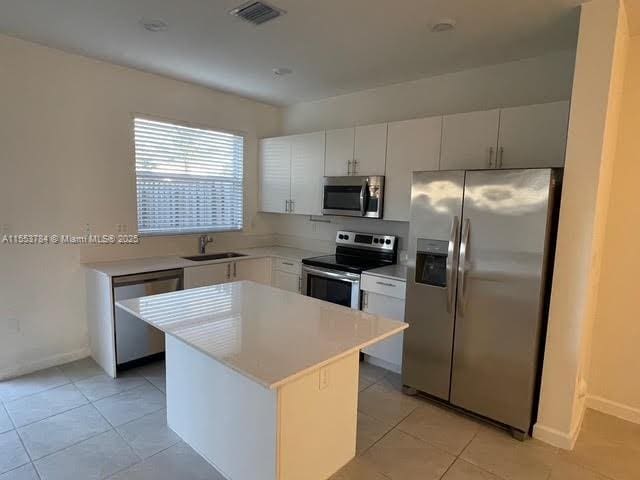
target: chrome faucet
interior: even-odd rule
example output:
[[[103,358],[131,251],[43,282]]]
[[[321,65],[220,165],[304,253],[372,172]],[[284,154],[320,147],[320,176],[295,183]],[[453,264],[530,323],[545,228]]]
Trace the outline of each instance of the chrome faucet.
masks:
[[[212,237],[207,235],[201,235],[199,238],[199,254],[203,256],[206,252],[206,248],[207,244],[212,243],[214,241]]]

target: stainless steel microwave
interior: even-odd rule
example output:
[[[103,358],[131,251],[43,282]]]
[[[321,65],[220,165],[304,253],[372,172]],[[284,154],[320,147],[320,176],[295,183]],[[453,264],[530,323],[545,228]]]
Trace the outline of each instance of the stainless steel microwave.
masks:
[[[382,219],[383,215],[384,176],[346,176],[342,177],[325,177],[323,191],[323,206],[322,211],[324,215],[351,216]]]

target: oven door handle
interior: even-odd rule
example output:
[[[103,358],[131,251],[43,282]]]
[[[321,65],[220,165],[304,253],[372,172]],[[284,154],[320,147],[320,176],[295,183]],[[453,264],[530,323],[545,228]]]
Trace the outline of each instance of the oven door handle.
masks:
[[[331,278],[351,283],[356,283],[360,282],[360,275],[346,272],[336,272],[318,269],[312,268],[306,266],[302,269],[305,273],[312,274],[327,278]]]
[[[360,204],[361,216],[365,217],[367,205],[366,199],[368,190],[369,189],[368,184],[368,180],[369,179],[365,178],[362,183],[362,185],[360,195]]]

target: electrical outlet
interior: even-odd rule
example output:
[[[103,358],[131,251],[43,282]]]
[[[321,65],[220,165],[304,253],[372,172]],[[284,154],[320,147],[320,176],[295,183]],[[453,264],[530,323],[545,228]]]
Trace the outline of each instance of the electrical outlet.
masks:
[[[323,390],[327,388],[329,385],[329,369],[328,367],[324,367],[320,369],[319,374],[319,390]]]

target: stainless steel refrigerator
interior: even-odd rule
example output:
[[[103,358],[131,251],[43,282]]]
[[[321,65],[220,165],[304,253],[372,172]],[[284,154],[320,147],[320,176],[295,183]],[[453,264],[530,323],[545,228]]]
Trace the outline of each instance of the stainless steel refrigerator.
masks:
[[[453,405],[510,427],[515,436],[522,437],[529,431],[535,410],[538,387],[541,338],[545,330],[548,298],[548,277],[555,235],[555,205],[561,177],[559,170],[545,169],[510,170],[413,172],[406,307],[405,319],[410,325],[404,336],[403,384],[409,389],[423,392]]]

